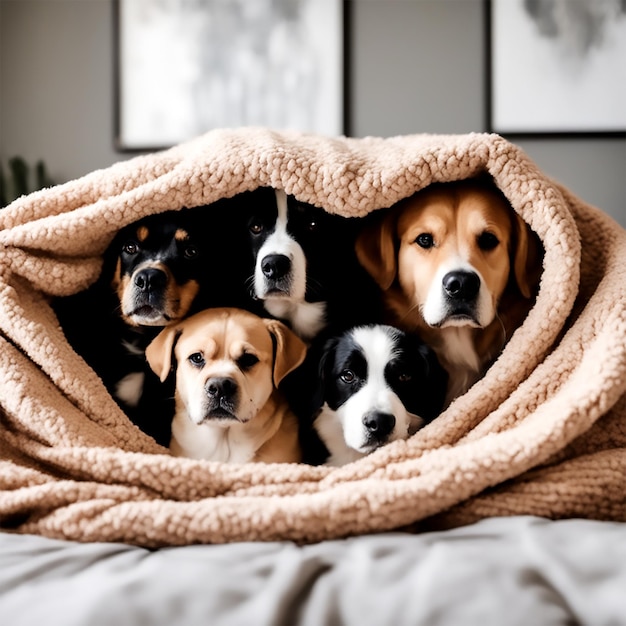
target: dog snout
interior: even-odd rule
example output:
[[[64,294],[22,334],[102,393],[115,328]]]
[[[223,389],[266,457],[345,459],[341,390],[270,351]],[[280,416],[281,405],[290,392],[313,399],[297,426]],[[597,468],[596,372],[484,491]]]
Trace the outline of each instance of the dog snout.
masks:
[[[378,441],[384,441],[394,429],[396,422],[395,416],[389,413],[378,411],[374,411],[365,415],[363,419],[363,423],[370,437]]]
[[[480,279],[476,273],[465,271],[456,271],[447,273],[443,278],[442,284],[446,294],[452,299],[464,301],[470,301],[476,298],[480,289]]]
[[[146,268],[136,273],[134,280],[134,284],[140,291],[145,292],[157,291],[164,288],[167,283],[167,276],[164,271],[156,268]]]
[[[205,388],[207,395],[212,399],[216,401],[224,399],[231,399],[236,394],[237,388],[237,383],[231,378],[225,377],[223,378],[212,378],[207,381]]]
[[[261,269],[265,277],[272,280],[279,280],[287,276],[291,269],[291,261],[287,256],[280,254],[271,254],[264,257],[261,264]]]

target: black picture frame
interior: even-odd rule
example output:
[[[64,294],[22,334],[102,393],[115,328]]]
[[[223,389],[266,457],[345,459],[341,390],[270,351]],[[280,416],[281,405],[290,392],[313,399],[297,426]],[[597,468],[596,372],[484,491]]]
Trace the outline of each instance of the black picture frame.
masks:
[[[279,129],[292,129],[332,136],[348,134],[347,58],[348,14],[345,0],[274,0],[264,3],[247,0],[198,0],[194,3],[182,3],[177,0],[113,0],[114,94],[114,145],[119,152],[142,152],[165,149],[216,128],[248,126],[263,126]]]
[[[555,18],[556,0],[485,0],[486,43],[487,131],[510,137],[533,138],[626,137],[626,5],[615,3],[617,14],[605,15],[603,23],[592,23],[595,18],[583,12],[586,5],[562,3],[561,7],[581,8],[583,15]],[[565,26],[558,23],[558,19],[582,20],[587,40],[570,24],[571,33],[567,36]]]

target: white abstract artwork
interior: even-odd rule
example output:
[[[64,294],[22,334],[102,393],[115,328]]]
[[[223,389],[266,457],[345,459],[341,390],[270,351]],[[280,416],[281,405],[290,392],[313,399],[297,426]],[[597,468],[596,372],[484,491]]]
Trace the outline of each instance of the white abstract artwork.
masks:
[[[344,133],[343,0],[116,0],[117,64],[116,146],[122,150],[142,150],[169,147],[213,129],[246,126],[263,126],[278,129],[292,129],[334,136]]]
[[[626,0],[491,0],[489,29],[490,111],[490,129],[502,134],[585,133],[600,134],[626,132]]]

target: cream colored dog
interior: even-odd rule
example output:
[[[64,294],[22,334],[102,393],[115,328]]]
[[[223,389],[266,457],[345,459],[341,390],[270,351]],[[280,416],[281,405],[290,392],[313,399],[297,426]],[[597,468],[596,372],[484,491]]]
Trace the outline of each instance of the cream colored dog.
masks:
[[[262,318],[243,310],[231,308],[215,308],[200,312],[162,331],[147,348],[146,357],[150,366],[164,382],[174,366],[176,371],[175,414],[172,425],[171,451],[173,455],[226,462],[299,462],[301,458],[297,422],[277,388],[279,382],[302,362],[306,353],[306,344],[280,321]]]

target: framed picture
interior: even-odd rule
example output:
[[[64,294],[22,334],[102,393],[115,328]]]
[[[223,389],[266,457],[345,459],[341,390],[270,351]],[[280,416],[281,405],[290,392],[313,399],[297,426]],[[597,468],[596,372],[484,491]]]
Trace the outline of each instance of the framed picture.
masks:
[[[621,0],[487,0],[488,127],[490,131],[506,135],[626,135],[626,3]]]
[[[166,148],[216,128],[247,126],[264,126],[280,129],[294,129],[334,136],[343,134],[345,122],[344,71],[344,0],[114,0],[116,67],[116,147],[123,151],[142,151]]]

